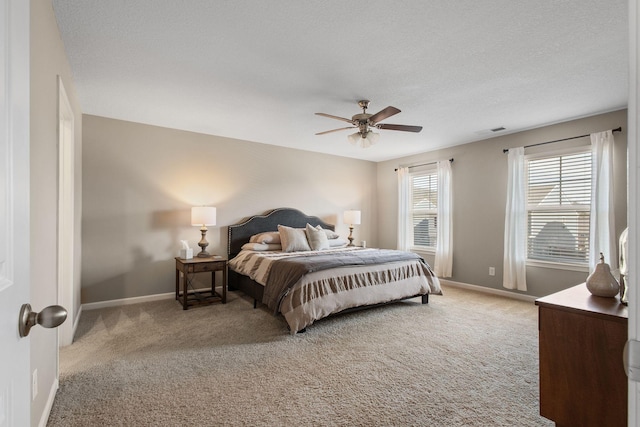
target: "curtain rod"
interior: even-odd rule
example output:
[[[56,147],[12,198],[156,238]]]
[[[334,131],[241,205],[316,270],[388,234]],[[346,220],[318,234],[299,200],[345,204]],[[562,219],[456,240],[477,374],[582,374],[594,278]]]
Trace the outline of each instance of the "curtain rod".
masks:
[[[575,139],[586,137],[591,135],[589,134],[584,134],[586,135],[582,135],[571,137],[550,141],[533,144],[525,146],[523,147],[526,148],[542,145],[559,142]],[[612,132],[621,132],[623,127],[619,127],[615,129],[612,129]],[[503,153],[508,153],[509,149],[503,149]]]
[[[410,166],[407,167],[410,168],[411,168],[423,166],[430,165],[438,163],[439,162],[435,161],[433,162],[427,163],[414,165]],[[452,162],[454,161],[454,158],[450,158],[449,161]],[[395,168],[394,171],[398,171],[398,168]]]

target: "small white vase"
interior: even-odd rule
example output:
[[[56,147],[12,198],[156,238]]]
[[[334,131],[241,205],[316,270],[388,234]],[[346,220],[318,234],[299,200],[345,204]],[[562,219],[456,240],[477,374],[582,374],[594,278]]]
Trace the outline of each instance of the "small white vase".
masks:
[[[597,264],[593,273],[587,277],[586,284],[587,288],[593,295],[603,297],[615,297],[619,292],[620,287],[614,276],[611,273],[609,265],[604,262],[604,257],[602,253],[600,253],[600,263]]]

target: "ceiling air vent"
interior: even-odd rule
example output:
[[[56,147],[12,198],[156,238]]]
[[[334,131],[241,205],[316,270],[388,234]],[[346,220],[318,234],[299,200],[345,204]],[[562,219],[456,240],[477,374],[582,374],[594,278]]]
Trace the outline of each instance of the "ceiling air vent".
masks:
[[[499,127],[491,129],[490,128],[491,132],[500,132],[506,130],[506,128],[504,127]]]

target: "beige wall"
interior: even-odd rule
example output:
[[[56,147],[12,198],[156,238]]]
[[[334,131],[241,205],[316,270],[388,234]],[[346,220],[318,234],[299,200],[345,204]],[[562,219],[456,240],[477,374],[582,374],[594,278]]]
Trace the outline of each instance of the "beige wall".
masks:
[[[72,77],[50,0],[33,0],[31,4],[30,40],[31,50],[30,58],[31,62],[31,123],[30,127],[31,141],[30,187],[31,237],[31,304],[36,312],[49,305],[57,304],[57,217],[58,119],[58,75],[62,78],[75,115],[75,166],[77,175],[75,181],[76,196],[75,203],[75,258],[77,266],[74,285],[77,302],[73,307],[67,322],[73,322],[79,309],[80,281],[80,228],[82,183],[81,176],[82,118],[73,83]],[[31,331],[31,370],[38,369],[38,395],[32,403],[32,426],[38,424],[54,389],[57,368],[56,331],[37,327]]]
[[[357,242],[363,239],[374,245],[377,239],[376,167],[375,163],[261,144],[85,115],[83,119],[83,225],[82,302],[86,303],[170,292],[174,291],[175,261],[180,240],[187,240],[196,251],[200,233],[198,227],[190,227],[190,207],[200,205],[208,205],[217,207],[217,225],[209,228],[207,236],[210,253],[226,254],[227,226],[255,214],[279,207],[293,207],[337,225],[337,231],[346,237],[349,229],[342,222],[342,211],[352,208],[362,210],[362,225],[356,227],[354,234]]]
[[[186,239],[196,251],[200,231],[190,225],[190,206],[210,205],[218,207],[218,224],[208,232],[209,252],[224,254],[226,250],[226,226],[276,207],[294,207],[336,224],[342,235],[348,235],[347,225],[342,224],[342,212],[353,207],[363,211],[362,225],[355,228],[355,241],[368,240],[368,245],[392,249],[396,244],[396,202],[397,198],[396,167],[444,159],[453,158],[454,224],[454,274],[451,280],[502,290],[502,269],[506,182],[506,157],[502,149],[621,127],[624,132],[615,134],[615,167],[616,234],[620,233],[626,225],[626,111],[615,112],[385,162],[374,163],[86,115],[83,120],[83,225],[82,302],[86,303],[172,292],[174,288],[174,260],[181,240]],[[588,273],[535,267],[528,267],[528,295],[542,296],[584,281]],[[589,144],[588,138],[553,145],[554,149],[569,145]],[[488,276],[489,267],[496,267],[496,276]],[[433,257],[426,253],[425,258],[433,264]]]
[[[507,158],[503,149],[597,132],[622,126],[623,133],[615,133],[615,178],[616,232],[617,237],[626,226],[626,133],[627,113],[625,109],[615,112],[490,139],[446,149],[378,163],[378,217],[379,223],[378,240],[381,247],[392,248],[396,247],[397,227],[397,181],[395,167],[453,158],[453,208],[454,212],[453,247],[454,252],[453,281],[498,289],[502,289],[503,242],[506,195]],[[527,267],[528,295],[543,296],[582,282],[586,279],[588,273],[542,268]],[[589,138],[582,138],[571,142],[554,144],[553,150],[570,144],[590,144]],[[489,267],[496,267],[496,276],[488,276]],[[431,264],[433,256],[425,256]]]

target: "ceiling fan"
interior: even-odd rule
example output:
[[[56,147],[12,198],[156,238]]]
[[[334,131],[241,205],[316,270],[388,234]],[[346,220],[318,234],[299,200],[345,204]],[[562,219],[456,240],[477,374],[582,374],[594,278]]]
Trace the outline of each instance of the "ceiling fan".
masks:
[[[355,115],[350,119],[345,118],[323,113],[314,113],[317,115],[343,121],[351,124],[352,126],[324,131],[315,134],[320,135],[348,129],[353,129],[354,125],[359,130],[348,137],[349,141],[353,144],[365,148],[370,146],[376,143],[379,137],[379,133],[374,133],[370,128],[385,129],[412,132],[420,132],[423,126],[416,126],[378,123],[385,119],[401,112],[399,109],[389,106],[374,114],[370,114],[366,112],[370,102],[369,100],[359,100],[358,105],[362,108],[363,112]]]

